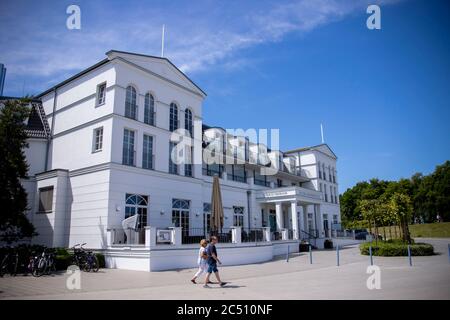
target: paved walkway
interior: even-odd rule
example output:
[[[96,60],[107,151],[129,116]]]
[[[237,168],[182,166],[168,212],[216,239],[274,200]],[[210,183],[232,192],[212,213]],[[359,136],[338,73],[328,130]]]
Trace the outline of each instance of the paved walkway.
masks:
[[[407,257],[374,257],[374,264],[381,268],[381,290],[368,290],[366,284],[367,279],[370,275],[366,273],[369,260],[368,256],[361,256],[357,246],[350,246],[340,251],[340,267],[336,266],[336,251],[313,251],[313,264],[309,263],[308,253],[293,254],[287,263],[284,257],[266,263],[238,266],[224,266],[220,268],[223,279],[231,282],[224,289],[214,285],[207,289],[199,285],[194,285],[188,281],[195,270],[191,269],[148,273],[144,272],[109,269],[104,269],[96,273],[81,273],[81,290],[68,290],[66,286],[67,275],[63,273],[37,278],[29,276],[5,277],[0,279],[0,299],[206,299],[214,291],[217,299],[450,299],[450,266],[447,248],[450,239],[424,239],[420,241],[432,243],[439,254],[431,257],[413,257],[413,267],[409,266]]]

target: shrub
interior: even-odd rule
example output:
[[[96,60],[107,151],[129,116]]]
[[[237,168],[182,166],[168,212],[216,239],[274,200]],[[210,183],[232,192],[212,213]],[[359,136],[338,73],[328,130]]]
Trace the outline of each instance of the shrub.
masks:
[[[103,254],[101,253],[96,253],[96,256],[99,262],[99,268],[105,268],[105,258]]]
[[[305,242],[301,242],[299,245],[299,252],[308,252],[309,250],[310,244]]]
[[[391,241],[393,242],[378,242],[378,244],[372,243],[372,255],[377,256],[408,256],[408,245],[402,241],[396,240]],[[411,256],[428,256],[434,254],[434,249],[432,245],[424,243],[414,243],[410,245],[411,247]],[[360,250],[361,254],[365,255],[369,255],[369,251],[370,243],[364,243],[360,245]]]
[[[65,270],[72,264],[73,256],[68,254],[66,255],[56,255],[55,258],[56,269],[59,270]]]

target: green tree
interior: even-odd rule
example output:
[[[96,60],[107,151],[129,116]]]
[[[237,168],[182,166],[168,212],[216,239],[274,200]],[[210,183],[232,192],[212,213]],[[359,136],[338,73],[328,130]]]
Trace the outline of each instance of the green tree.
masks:
[[[33,235],[34,228],[27,218],[25,214],[27,207],[27,194],[21,183],[20,179],[25,179],[27,176],[28,166],[25,159],[24,150],[28,145],[26,141],[27,137],[25,130],[25,121],[29,115],[29,109],[25,100],[21,101],[7,101],[0,110],[0,150],[2,150],[2,155],[0,158],[0,235],[1,239],[9,243],[16,240]]]
[[[384,209],[382,202],[380,200],[372,199],[368,200],[364,199],[359,202],[359,209],[361,212],[364,220],[366,220],[368,225],[369,231],[371,233],[375,233],[376,242],[378,242],[378,227],[383,225],[383,221]]]
[[[405,242],[411,243],[411,240],[408,226],[413,209],[410,198],[408,195],[400,193],[396,193],[391,197],[390,204],[390,209],[392,213],[396,216],[401,228],[402,232],[402,237]]]

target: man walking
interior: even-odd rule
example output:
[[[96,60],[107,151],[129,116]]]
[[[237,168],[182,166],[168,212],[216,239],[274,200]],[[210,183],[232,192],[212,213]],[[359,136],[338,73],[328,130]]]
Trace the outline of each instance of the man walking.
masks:
[[[204,287],[208,289],[208,283],[210,283],[210,277],[212,272],[214,272],[215,276],[217,279],[221,287],[225,286],[227,283],[221,281],[217,267],[217,263],[222,264],[217,255],[217,250],[215,245],[217,244],[218,240],[216,236],[212,236],[210,239],[210,242],[206,248],[206,253],[208,257],[207,260],[208,267],[207,274]]]

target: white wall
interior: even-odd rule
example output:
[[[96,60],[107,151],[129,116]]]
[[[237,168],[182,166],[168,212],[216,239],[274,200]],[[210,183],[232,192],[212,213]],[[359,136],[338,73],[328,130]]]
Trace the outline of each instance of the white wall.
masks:
[[[62,168],[70,170],[75,170],[92,166],[99,164],[106,163],[111,161],[112,139],[112,126],[113,120],[110,118],[105,120],[93,123],[77,130],[54,138],[52,144],[51,162],[53,168]],[[103,147],[101,151],[93,152],[94,135],[94,129],[98,128],[103,126]]]
[[[188,246],[178,247],[169,245],[156,247],[149,250],[144,248],[116,247],[107,250],[105,253],[106,267],[111,268],[146,271],[160,271],[187,268],[193,268],[197,267],[198,246]],[[281,255],[286,255],[288,245],[290,253],[298,252],[299,247],[298,242],[290,242],[286,243],[261,243],[257,246],[246,244],[217,244],[218,254],[224,266],[258,263],[272,260],[274,256]]]
[[[47,140],[43,139],[36,139],[30,138],[32,139],[27,139],[28,144],[28,148],[25,148],[24,150],[26,161],[29,166],[28,171],[28,176],[32,177],[36,174],[45,171],[45,160],[46,156]]]

